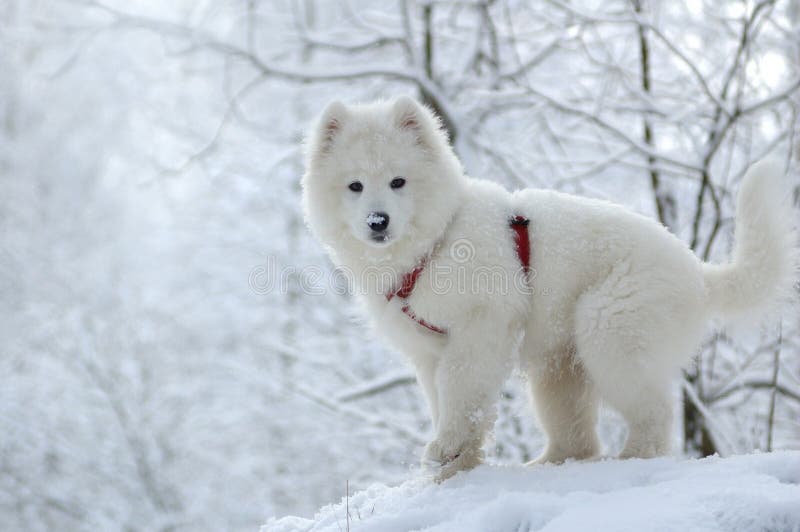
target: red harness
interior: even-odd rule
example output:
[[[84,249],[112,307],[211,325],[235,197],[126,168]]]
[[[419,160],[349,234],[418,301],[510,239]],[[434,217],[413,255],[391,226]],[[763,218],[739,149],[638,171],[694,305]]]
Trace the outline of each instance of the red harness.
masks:
[[[515,249],[520,262],[526,275],[530,272],[530,242],[528,230],[529,219],[517,214],[509,220],[509,226],[514,232]],[[410,296],[420,275],[427,264],[427,256],[411,271],[403,275],[399,286],[386,295],[387,302],[396,297],[405,300]],[[418,317],[410,308],[409,304],[404,302],[401,310],[415,322],[433,332],[440,334],[447,334],[446,329],[434,325]]]

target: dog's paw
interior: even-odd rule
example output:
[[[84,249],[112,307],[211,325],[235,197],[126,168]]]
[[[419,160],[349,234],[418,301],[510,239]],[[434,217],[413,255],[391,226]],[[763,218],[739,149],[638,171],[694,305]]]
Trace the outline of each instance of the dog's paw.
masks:
[[[548,447],[540,456],[533,460],[526,463],[525,466],[532,466],[546,464],[558,465],[568,461],[595,461],[602,458],[598,450],[594,448],[565,451]]]
[[[432,468],[439,468],[456,459],[461,454],[460,446],[456,446],[446,443],[439,439],[435,439],[427,444],[424,452],[422,461],[423,465]]]
[[[438,471],[434,478],[435,482],[439,483],[443,482],[461,471],[468,471],[478,466],[483,462],[484,456],[482,449],[478,448],[476,449],[472,448],[461,452],[458,456],[451,461],[443,465]]]
[[[459,472],[471,469],[482,463],[485,454],[478,443],[454,445],[448,445],[441,440],[437,439],[427,444],[421,465],[435,473],[435,482],[442,482]]]

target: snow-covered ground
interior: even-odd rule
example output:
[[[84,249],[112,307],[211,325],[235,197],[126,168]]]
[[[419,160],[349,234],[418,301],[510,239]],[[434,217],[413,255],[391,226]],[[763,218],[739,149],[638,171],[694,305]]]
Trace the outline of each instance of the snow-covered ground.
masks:
[[[412,479],[397,487],[374,485],[335,504],[321,508],[312,520],[296,517],[272,518],[260,532],[319,531],[342,532],[346,530],[392,532],[419,530],[468,532],[587,531],[645,531],[800,532],[800,451],[783,451],[770,453],[698,460],[667,458],[647,460],[608,460],[591,463],[569,463],[561,466],[511,467],[483,466],[438,486],[424,478]]]

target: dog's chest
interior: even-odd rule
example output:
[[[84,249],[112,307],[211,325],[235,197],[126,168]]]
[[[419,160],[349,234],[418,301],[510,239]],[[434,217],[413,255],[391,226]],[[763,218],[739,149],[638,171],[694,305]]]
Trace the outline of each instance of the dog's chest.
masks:
[[[464,334],[476,320],[490,320],[500,323],[524,316],[528,308],[527,299],[532,276],[525,269],[514,249],[512,235],[507,234],[508,241],[492,239],[482,242],[478,240],[455,239],[440,245],[447,251],[433,256],[416,275],[413,283],[398,288],[386,298],[384,316],[402,331],[402,335],[412,335],[414,342],[429,340],[440,342],[453,335]]]

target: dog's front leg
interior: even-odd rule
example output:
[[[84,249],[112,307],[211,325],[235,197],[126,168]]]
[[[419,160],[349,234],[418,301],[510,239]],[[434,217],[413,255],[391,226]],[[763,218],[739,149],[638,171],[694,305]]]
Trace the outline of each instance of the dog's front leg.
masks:
[[[436,368],[435,376],[438,410],[438,422],[436,426],[436,437],[426,448],[423,463],[437,468],[437,480],[441,481],[462,470],[470,469],[481,463],[483,457],[482,446],[485,435],[496,419],[496,401],[501,387],[511,370],[511,347],[504,337],[501,341],[492,341],[503,335],[496,330],[491,333],[474,334],[480,328],[473,328],[468,335],[455,336],[451,338],[446,349],[442,353]]]
[[[418,357],[413,358],[414,365],[418,382],[424,393],[425,398],[428,404],[431,416],[433,429],[436,431],[438,426],[439,414],[438,395],[436,385],[436,370],[438,358],[432,354],[426,354],[426,356]]]

